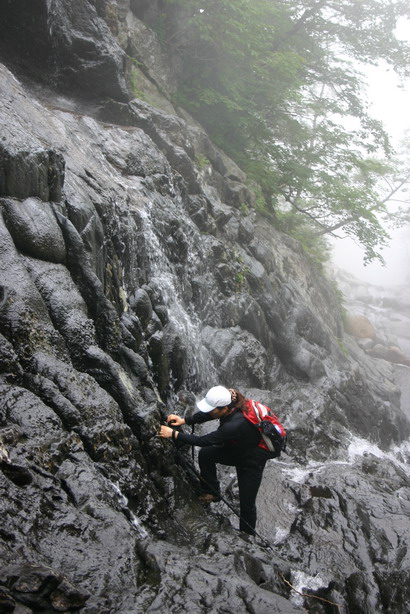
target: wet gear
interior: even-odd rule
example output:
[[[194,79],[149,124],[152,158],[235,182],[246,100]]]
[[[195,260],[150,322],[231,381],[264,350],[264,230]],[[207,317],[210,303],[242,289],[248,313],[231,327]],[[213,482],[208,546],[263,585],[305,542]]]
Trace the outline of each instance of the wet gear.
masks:
[[[219,425],[218,429],[207,434],[203,435],[198,435],[181,432],[178,437],[178,441],[201,447],[213,445],[225,445],[234,447],[238,455],[244,453],[250,448],[257,447],[260,441],[261,437],[257,429],[244,416],[240,410],[236,409],[232,413],[219,419]],[[201,424],[214,419],[207,413],[197,412],[190,417],[184,418],[187,425]]]
[[[222,386],[217,386],[210,389],[207,393],[204,399],[203,399],[197,403],[197,408],[202,412],[207,413],[211,411],[216,408],[224,407],[230,404],[232,400],[230,391]]]
[[[261,438],[259,443],[259,447],[270,452],[272,458],[279,457],[282,451],[286,451],[286,443],[287,437],[286,432],[276,415],[272,412],[270,408],[250,399],[247,403],[246,410],[243,412],[245,417],[254,425],[258,428]]]
[[[269,453],[257,447],[248,450],[247,454],[241,455],[236,453],[235,446],[210,446],[201,448],[198,457],[201,477],[207,490],[212,490],[216,497],[221,497],[216,465],[221,464],[229,466],[235,466],[238,480],[240,509],[239,518],[239,530],[254,536],[257,516],[256,503],[256,497],[262,480],[265,464],[269,457]]]
[[[235,466],[238,479],[240,506],[240,529],[254,536],[256,523],[256,497],[261,481],[266,461],[272,457],[271,453],[259,446],[261,435],[255,425],[250,422],[239,409],[235,409],[229,414],[221,418],[219,428],[212,432],[201,436],[180,432],[178,441],[201,447],[198,458],[204,494],[212,494],[220,498],[220,487],[217,475],[216,463],[231,466]],[[206,413],[198,412],[191,416],[185,418],[186,425],[191,425],[204,423],[213,419]]]

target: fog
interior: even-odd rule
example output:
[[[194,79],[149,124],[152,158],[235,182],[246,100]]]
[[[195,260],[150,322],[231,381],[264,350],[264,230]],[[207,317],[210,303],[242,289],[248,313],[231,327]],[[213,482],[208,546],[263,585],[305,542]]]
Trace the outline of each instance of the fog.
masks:
[[[388,248],[382,251],[382,255],[386,263],[384,267],[378,262],[374,262],[365,266],[363,264],[363,249],[350,239],[341,239],[336,241],[333,248],[333,261],[338,267],[347,271],[359,279],[372,284],[386,287],[398,285],[410,284],[410,224],[406,227],[395,231],[392,235],[392,239]]]
[[[392,238],[388,248],[383,250],[382,255],[386,263],[385,267],[378,263],[373,263],[367,266],[363,266],[363,251],[358,245],[348,238],[334,241],[333,258],[335,264],[360,279],[372,284],[386,286],[410,284],[410,224],[403,228],[394,231],[387,229]],[[367,67],[365,73],[368,90],[369,109],[372,116],[383,121],[386,129],[392,139],[393,146],[397,146],[404,136],[405,131],[410,129],[410,79],[403,83],[385,64],[377,67]],[[410,22],[406,21],[401,27],[401,37],[410,38]]]

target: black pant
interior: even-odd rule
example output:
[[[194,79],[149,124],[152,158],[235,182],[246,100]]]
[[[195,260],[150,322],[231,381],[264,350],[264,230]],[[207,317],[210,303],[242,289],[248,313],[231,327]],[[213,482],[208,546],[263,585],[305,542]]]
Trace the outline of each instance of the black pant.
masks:
[[[198,458],[204,492],[220,495],[220,486],[217,476],[216,463],[231,466],[235,466],[238,480],[240,504],[240,530],[253,535],[255,534],[256,518],[256,498],[261,482],[266,461],[270,456],[259,448],[253,448],[242,453],[238,453],[227,446],[208,446],[200,449]]]

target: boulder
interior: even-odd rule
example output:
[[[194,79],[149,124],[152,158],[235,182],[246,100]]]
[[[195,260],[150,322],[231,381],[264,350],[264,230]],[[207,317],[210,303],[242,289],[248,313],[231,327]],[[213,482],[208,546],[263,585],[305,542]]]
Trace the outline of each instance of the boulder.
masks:
[[[393,363],[410,366],[410,357],[405,355],[399,347],[391,346],[384,346],[380,344],[376,344],[373,348],[366,350],[369,355],[386,360]]]
[[[30,197],[38,198],[45,202],[49,201],[60,202],[65,174],[65,162],[61,153],[52,149],[44,149],[40,148],[32,149],[8,148],[4,144],[0,144],[0,196],[10,196],[19,199],[26,199]]]
[[[374,339],[376,336],[376,331],[374,327],[370,321],[365,316],[348,314],[345,319],[345,331],[349,334],[357,338],[367,338]]]

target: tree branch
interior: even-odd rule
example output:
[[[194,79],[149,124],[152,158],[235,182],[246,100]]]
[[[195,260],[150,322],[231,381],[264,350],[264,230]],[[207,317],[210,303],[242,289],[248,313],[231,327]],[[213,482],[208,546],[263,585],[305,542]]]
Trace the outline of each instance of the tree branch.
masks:
[[[312,219],[321,226],[322,226],[322,230],[315,233],[316,236],[321,236],[325,234],[333,234],[334,231],[348,224],[359,220],[362,216],[359,214],[353,215],[344,220],[343,220],[332,226],[327,227],[323,224],[317,220],[310,213],[309,215]],[[390,193],[382,200],[380,201],[372,207],[366,210],[371,213],[378,210],[384,206],[387,202],[391,200],[393,195],[397,193],[410,179],[410,172],[409,175],[398,184],[398,185],[391,189]],[[307,212],[300,209],[297,209],[301,212],[307,214]]]
[[[289,37],[294,35],[301,29],[304,24],[308,19],[310,17],[320,10],[324,6],[325,6],[328,0],[320,0],[313,6],[309,9],[307,9],[295,23],[291,29],[286,33],[286,36]]]

